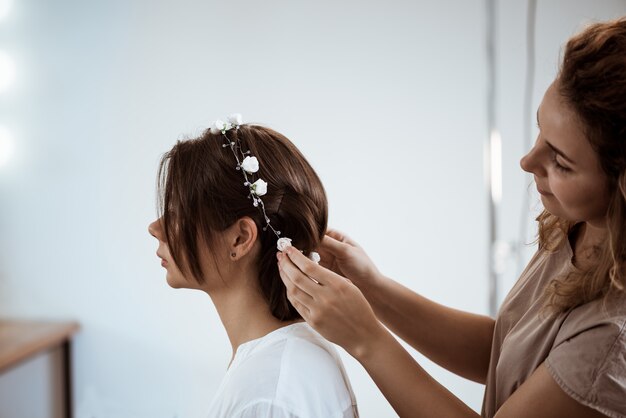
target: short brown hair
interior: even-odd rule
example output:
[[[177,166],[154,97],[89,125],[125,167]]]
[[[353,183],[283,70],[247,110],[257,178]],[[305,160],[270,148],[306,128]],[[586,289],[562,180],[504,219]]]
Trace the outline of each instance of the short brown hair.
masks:
[[[158,211],[163,220],[165,236],[173,258],[185,277],[204,283],[199,254],[199,239],[210,248],[215,244],[215,233],[226,229],[239,219],[246,216],[254,220],[258,228],[261,251],[257,261],[260,288],[274,317],[286,321],[301,317],[288,301],[284,285],[280,279],[276,259],[276,236],[270,229],[262,230],[266,223],[261,211],[251,203],[242,173],[236,169],[237,162],[230,149],[222,146],[225,142],[221,133],[213,134],[208,129],[198,138],[178,141],[171,150],[163,155],[158,170]],[[268,182],[267,194],[262,197],[271,225],[284,236],[292,239],[295,246],[307,254],[319,245],[327,228],[327,200],[324,188],[318,176],[306,159],[289,139],[274,130],[256,125],[245,124],[226,132],[228,139],[239,142],[243,151],[249,150],[259,160],[260,170],[254,175]]]
[[[593,24],[567,41],[557,85],[561,95],[578,116],[585,129],[584,133],[599,159],[602,168],[608,179],[610,199],[606,217],[607,238],[601,248],[597,248],[595,265],[583,272],[570,272],[566,276],[554,278],[546,289],[547,305],[553,311],[560,312],[595,299],[604,297],[604,301],[612,294],[623,292],[626,285],[626,63],[626,18]],[[568,235],[576,223],[556,217],[545,210],[537,218],[539,225],[538,239],[540,248],[554,250]]]

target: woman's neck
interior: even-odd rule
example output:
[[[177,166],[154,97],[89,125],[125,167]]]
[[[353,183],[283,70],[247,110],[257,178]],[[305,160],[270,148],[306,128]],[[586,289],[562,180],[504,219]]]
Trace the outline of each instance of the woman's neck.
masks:
[[[606,237],[606,228],[599,226],[593,225],[588,222],[583,222],[576,226],[576,230],[571,238],[571,245],[574,253],[575,265],[580,268],[587,267],[594,259],[597,255]]]
[[[256,283],[256,279],[248,282],[240,281],[237,285],[215,291],[207,292],[211,298],[215,306],[226,331],[232,347],[233,357],[240,345],[246,342],[262,337],[275,330],[298,321],[281,321],[273,316],[265,300],[258,289],[248,283]]]

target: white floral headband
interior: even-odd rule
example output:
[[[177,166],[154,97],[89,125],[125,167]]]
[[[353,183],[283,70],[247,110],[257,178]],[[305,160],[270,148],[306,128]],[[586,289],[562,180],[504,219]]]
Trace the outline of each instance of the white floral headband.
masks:
[[[238,130],[242,124],[242,118],[241,114],[233,114],[228,117],[226,123],[218,119],[210,125],[210,132],[217,135],[221,132],[226,143],[222,145],[223,149],[229,146],[237,162],[236,170],[240,170],[243,174],[244,178],[244,186],[249,188],[249,197],[253,202],[253,206],[260,208],[266,222],[266,226],[262,228],[265,232],[269,227],[278,238],[277,245],[277,249],[282,252],[291,245],[292,239],[285,237],[281,237],[281,232],[274,229],[267,214],[261,197],[267,193],[268,183],[260,178],[253,182],[247,177],[259,171],[259,164],[257,158],[250,155],[250,150],[243,152],[237,138],[236,142],[228,139],[226,132],[234,128]],[[318,264],[321,258],[317,252],[311,252],[309,258]],[[238,155],[236,149],[241,153],[242,161]]]

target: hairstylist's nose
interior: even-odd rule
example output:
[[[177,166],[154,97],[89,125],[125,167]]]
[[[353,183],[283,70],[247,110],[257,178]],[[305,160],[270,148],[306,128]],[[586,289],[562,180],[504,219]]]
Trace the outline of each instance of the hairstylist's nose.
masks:
[[[523,170],[527,172],[530,172],[530,168],[528,160],[529,155],[527,154],[521,158],[520,161],[520,166],[522,169]]]
[[[537,145],[535,145],[527,154],[521,158],[520,163],[520,167],[525,171],[529,173],[534,173],[537,167],[536,166],[537,154],[536,156],[537,150]]]

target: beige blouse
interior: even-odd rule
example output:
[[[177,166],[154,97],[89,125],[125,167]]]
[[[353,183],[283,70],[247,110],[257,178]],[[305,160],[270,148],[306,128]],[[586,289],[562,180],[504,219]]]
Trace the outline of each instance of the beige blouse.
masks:
[[[541,294],[547,283],[557,275],[575,267],[572,262],[573,252],[568,239],[564,239],[557,252],[537,251],[522,274],[505,299],[497,315],[481,417],[492,417],[520,385],[543,363],[556,382],[566,393],[577,401],[610,417],[626,417],[626,295],[612,301],[603,313],[601,300],[593,301],[575,308],[556,317],[538,316],[542,306]]]

